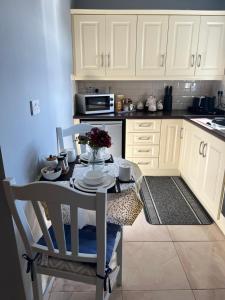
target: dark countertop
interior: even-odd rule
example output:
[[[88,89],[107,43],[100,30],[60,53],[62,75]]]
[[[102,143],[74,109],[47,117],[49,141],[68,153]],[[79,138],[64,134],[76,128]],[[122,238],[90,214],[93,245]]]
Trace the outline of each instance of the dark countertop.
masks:
[[[118,113],[106,114],[86,115],[78,114],[74,115],[73,119],[90,120],[115,120],[138,119],[184,119],[188,121],[218,138],[224,141],[225,141],[225,133],[215,129],[210,129],[195,122],[190,119],[197,118],[207,118],[212,119],[216,116],[210,115],[204,115],[192,114],[187,110],[173,110],[173,111],[169,113],[161,111],[155,112],[154,113],[142,111],[126,112]],[[224,114],[220,115],[221,116],[225,116],[225,111]]]

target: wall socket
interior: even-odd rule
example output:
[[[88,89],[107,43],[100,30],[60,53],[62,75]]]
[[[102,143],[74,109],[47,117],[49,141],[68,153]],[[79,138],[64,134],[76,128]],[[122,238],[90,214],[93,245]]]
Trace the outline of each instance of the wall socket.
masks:
[[[30,105],[31,115],[34,116],[39,114],[40,112],[40,103],[38,99],[36,100],[32,100],[30,101]]]

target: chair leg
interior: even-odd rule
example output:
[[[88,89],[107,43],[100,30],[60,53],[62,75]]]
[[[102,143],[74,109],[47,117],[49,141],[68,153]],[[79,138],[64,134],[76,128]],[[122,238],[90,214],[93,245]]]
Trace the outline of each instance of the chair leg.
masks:
[[[33,299],[36,300],[43,300],[42,288],[41,275],[35,272],[34,273],[34,281],[32,281],[33,293]]]
[[[122,265],[123,267],[122,258],[122,251],[123,237],[122,230],[121,232],[121,238],[118,245],[117,250],[117,262],[120,267],[120,270],[117,276],[117,281],[116,279],[117,286],[122,286]]]
[[[104,281],[102,279],[98,278],[97,277],[96,286],[96,300],[104,300]]]

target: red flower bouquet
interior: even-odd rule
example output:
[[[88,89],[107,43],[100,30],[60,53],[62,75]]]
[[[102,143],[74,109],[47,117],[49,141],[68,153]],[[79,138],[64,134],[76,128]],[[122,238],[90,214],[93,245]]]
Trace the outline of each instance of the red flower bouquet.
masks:
[[[98,149],[104,147],[108,148],[111,147],[111,138],[108,133],[107,131],[99,129],[100,128],[95,127],[93,128],[92,128],[90,132],[86,133],[86,135],[84,136],[80,135],[78,138],[80,144],[85,144],[89,145],[92,149]]]

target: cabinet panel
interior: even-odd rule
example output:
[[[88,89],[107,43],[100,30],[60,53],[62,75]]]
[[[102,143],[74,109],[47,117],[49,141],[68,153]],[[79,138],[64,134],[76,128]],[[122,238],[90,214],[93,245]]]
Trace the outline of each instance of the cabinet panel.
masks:
[[[204,166],[202,174],[203,175],[202,196],[203,204],[205,204],[207,208],[215,220],[219,215],[220,201],[222,190],[224,176],[225,166],[225,143],[210,135],[206,133],[205,138],[205,143],[203,151],[204,158]]]
[[[127,120],[126,123],[127,132],[160,132],[161,124],[161,120],[156,120],[143,119],[139,120]]]
[[[153,157],[158,157],[159,155],[159,146],[151,145],[153,146],[136,146],[128,147],[128,149],[126,149],[126,157],[146,157],[144,158]]]
[[[89,76],[98,77],[105,76],[105,68],[104,64],[105,54],[105,16],[99,15],[92,15],[94,16],[86,15],[73,16],[74,32],[75,37],[73,47],[75,52],[74,63],[76,76]]]
[[[200,20],[200,16],[171,16],[169,20],[168,46],[167,50],[166,71],[166,75],[186,75],[193,76],[195,73],[195,64],[196,56],[198,41],[198,37]]]
[[[224,75],[225,51],[225,16],[202,16],[201,21],[199,39],[198,52],[196,70],[196,75]]]
[[[143,174],[143,175],[147,174],[149,170],[153,169],[157,169],[158,167],[158,158],[137,158],[127,157],[127,159],[137,164],[141,170]]]
[[[181,139],[181,130],[182,120],[162,120],[161,133],[160,146],[160,150],[159,167],[162,169],[177,169],[179,164],[180,147]]]
[[[155,144],[155,145],[159,144],[160,138],[160,133],[127,133],[126,140],[127,145],[144,145]]]
[[[113,15],[109,16],[106,16],[106,76],[135,76],[135,64],[136,42],[136,28],[137,16],[121,15]]]
[[[168,16],[138,16],[137,37],[137,45],[136,68],[136,75],[139,76],[164,75],[165,71],[165,67],[166,51],[167,43],[168,21]]]

